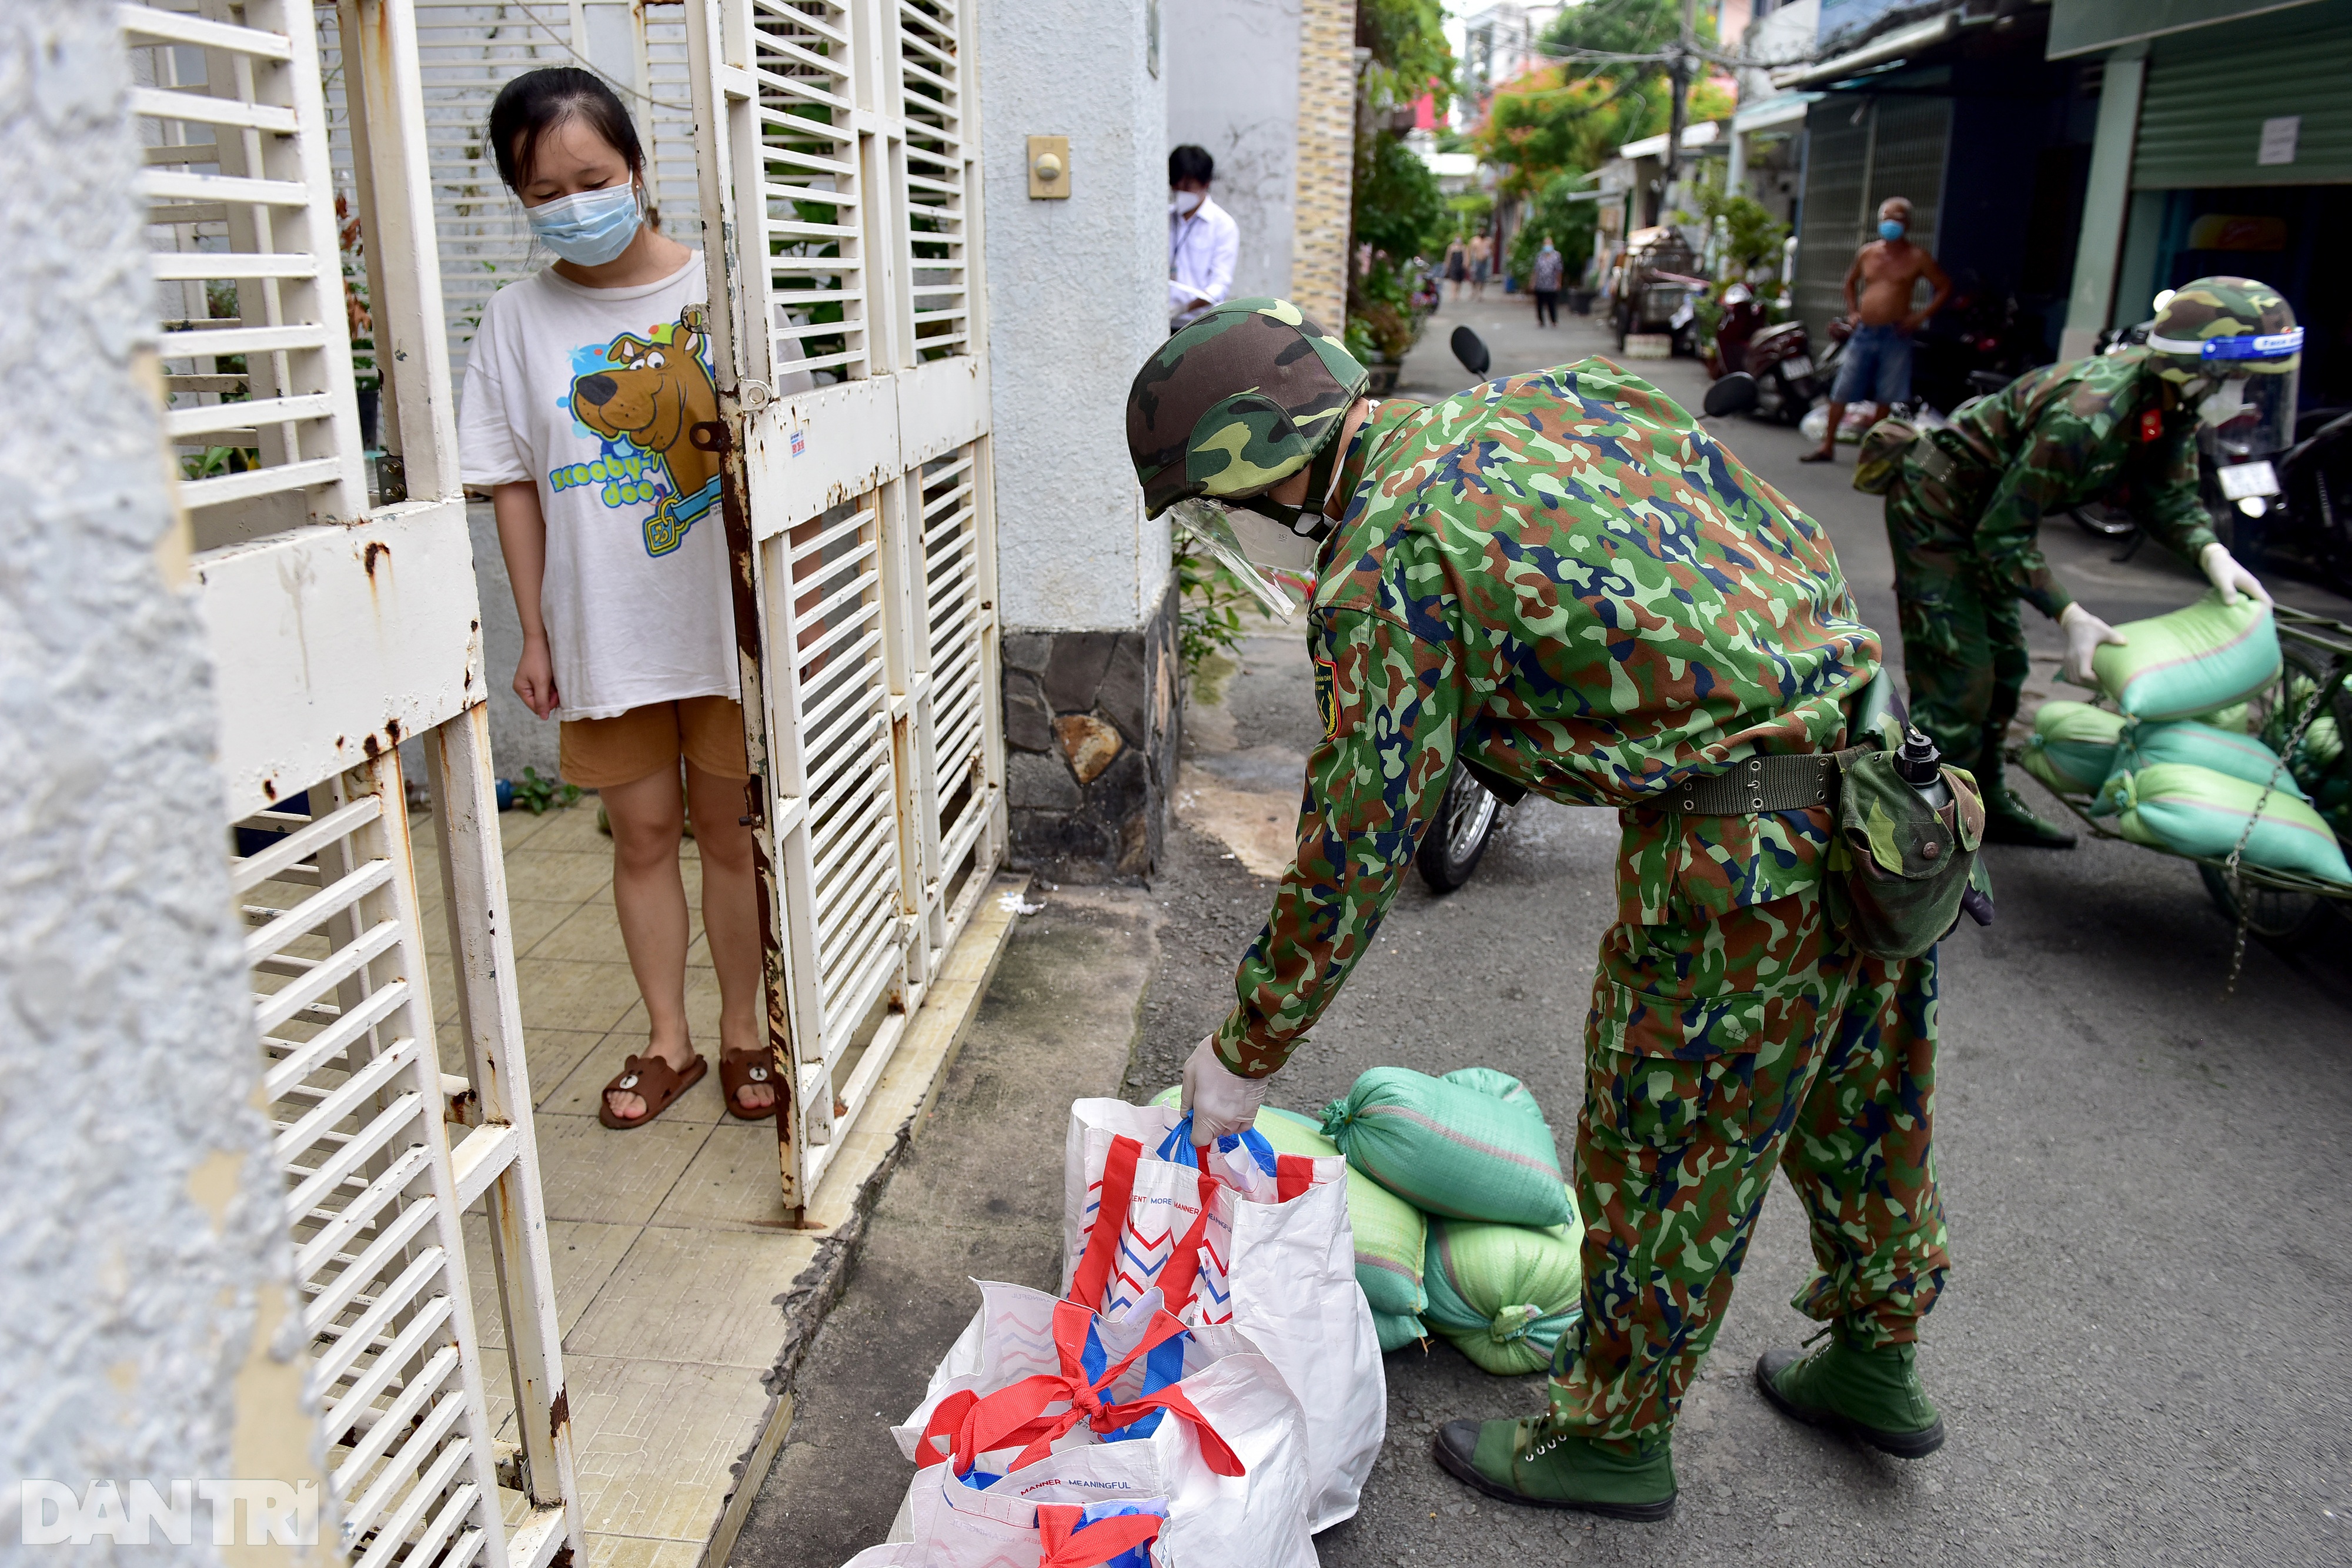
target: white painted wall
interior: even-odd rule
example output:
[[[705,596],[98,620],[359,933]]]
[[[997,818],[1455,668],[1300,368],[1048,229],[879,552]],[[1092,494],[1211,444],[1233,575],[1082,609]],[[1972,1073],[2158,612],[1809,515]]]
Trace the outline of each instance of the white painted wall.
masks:
[[[200,627],[185,587],[184,533],[173,523],[151,375],[153,325],[122,57],[111,8],[88,0],[10,0],[0,7],[0,135],[15,167],[0,189],[0,321],[15,323],[5,357],[17,390],[0,425],[0,1297],[10,1317],[0,1349],[0,1561],[121,1560],[104,1547],[21,1547],[18,1478],[54,1478],[79,1492],[93,1479],[198,1478],[318,1479],[315,1424],[299,1410],[303,1338],[290,1327],[289,1260],[265,1124],[253,1103],[260,1063],[226,870],[224,785],[212,764],[215,726]],[[199,1503],[194,1545],[122,1549],[144,1563],[219,1562]],[[238,1561],[290,1563],[290,1550],[254,1548]]]
[[[987,275],[1001,615],[1008,629],[1108,630],[1140,627],[1160,601],[1171,569],[1166,522],[1146,520],[1125,441],[1125,393],[1146,357],[1166,336],[1165,84],[1147,66],[1149,0],[997,0],[979,10]],[[1068,198],[1028,198],[1024,138],[1036,133],[1071,138]],[[1180,12],[1167,8],[1164,24],[1172,31]]]
[[[1300,7],[1298,0],[1197,0],[1169,11],[1162,41],[1169,146],[1191,143],[1204,147],[1216,162],[1212,196],[1235,217],[1240,240],[1232,298],[1289,295],[1295,202]]]

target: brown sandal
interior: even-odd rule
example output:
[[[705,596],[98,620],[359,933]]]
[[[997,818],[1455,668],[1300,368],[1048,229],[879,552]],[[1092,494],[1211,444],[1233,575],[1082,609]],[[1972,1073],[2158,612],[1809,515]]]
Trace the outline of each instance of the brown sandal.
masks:
[[[600,1099],[599,1121],[608,1129],[627,1130],[642,1126],[660,1115],[678,1096],[707,1074],[708,1061],[698,1053],[683,1071],[674,1068],[656,1052],[628,1057],[624,1071],[606,1085]],[[616,1092],[635,1092],[646,1103],[646,1110],[637,1117],[625,1119],[614,1113],[610,1098]]]
[[[748,1123],[764,1120],[774,1115],[782,1099],[781,1085],[777,1084],[771,1053],[764,1051],[734,1051],[722,1049],[719,1055],[719,1074],[729,1113]],[[767,1106],[756,1111],[744,1111],[740,1096],[744,1088],[761,1085],[775,1085],[776,1096]]]

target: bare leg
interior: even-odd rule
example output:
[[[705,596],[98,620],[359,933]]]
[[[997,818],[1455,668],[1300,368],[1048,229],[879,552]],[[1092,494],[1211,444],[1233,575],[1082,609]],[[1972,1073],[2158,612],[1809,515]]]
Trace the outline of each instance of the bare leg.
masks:
[[[672,766],[629,784],[601,789],[614,843],[614,905],[625,946],[649,1018],[649,1050],[682,1071],[693,1058],[685,1007],[685,973],[688,934],[687,903],[678,862],[684,805],[677,770]],[[614,1090],[607,1099],[615,1116],[631,1122],[644,1115],[646,1103],[635,1092]]]
[[[1816,452],[1807,455],[1806,460],[1820,461],[1833,458],[1836,437],[1846,408],[1845,404],[1832,401],[1827,406],[1828,422],[1822,444]]]
[[[746,807],[744,781],[705,773],[689,761],[686,766],[687,786],[702,872],[702,904],[705,930],[721,993],[720,1043],[723,1050],[760,1051],[765,1048],[761,936],[751,829],[740,821]],[[743,1085],[737,1097],[740,1110],[756,1113],[775,1102],[772,1083]]]

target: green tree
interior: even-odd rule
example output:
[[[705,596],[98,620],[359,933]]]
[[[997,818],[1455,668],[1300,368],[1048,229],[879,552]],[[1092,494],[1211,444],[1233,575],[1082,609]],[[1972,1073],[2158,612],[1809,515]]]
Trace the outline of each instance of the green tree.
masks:
[[[1587,192],[1589,183],[1575,173],[1556,174],[1541,191],[1512,240],[1507,270],[1525,287],[1542,241],[1548,235],[1561,253],[1568,278],[1576,277],[1591,256],[1594,244],[1598,203],[1591,199],[1576,200],[1577,194]]]
[[[1409,268],[1412,258],[1441,246],[1453,220],[1431,172],[1402,141],[1399,113],[1426,95],[1445,108],[1453,93],[1454,61],[1444,34],[1440,0],[1360,0],[1357,37],[1370,57],[1358,76],[1359,127],[1371,127],[1357,138],[1352,187],[1346,340],[1359,356],[1399,358],[1418,336],[1422,319],[1412,308]],[[1365,245],[1373,250],[1369,269],[1359,269],[1358,259]]]

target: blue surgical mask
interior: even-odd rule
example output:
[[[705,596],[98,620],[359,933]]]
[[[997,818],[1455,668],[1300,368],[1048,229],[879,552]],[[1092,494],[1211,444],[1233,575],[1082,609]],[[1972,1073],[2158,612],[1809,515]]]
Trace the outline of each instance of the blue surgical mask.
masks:
[[[644,219],[635,183],[581,192],[526,210],[532,235],[558,256],[582,266],[596,266],[614,260],[627,248]]]
[[[1878,225],[1878,234],[1883,240],[1890,242],[1901,239],[1906,232],[1906,225],[1899,221],[1890,219],[1881,220]]]

